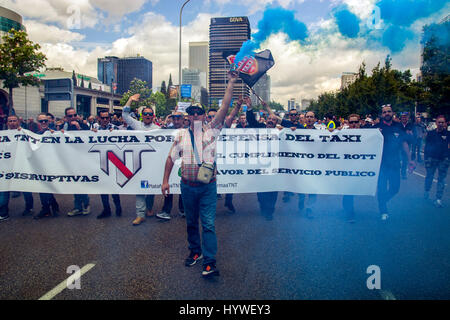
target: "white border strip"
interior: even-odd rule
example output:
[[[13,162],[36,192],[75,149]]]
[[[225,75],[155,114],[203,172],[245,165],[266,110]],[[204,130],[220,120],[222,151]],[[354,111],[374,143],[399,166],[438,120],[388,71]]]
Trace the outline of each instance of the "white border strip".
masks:
[[[37,300],[50,300],[67,288],[67,283],[72,283],[76,280],[77,280],[83,275],[95,266],[95,264],[87,264],[79,271],[81,272],[76,272],[65,280],[63,281],[53,289]]]

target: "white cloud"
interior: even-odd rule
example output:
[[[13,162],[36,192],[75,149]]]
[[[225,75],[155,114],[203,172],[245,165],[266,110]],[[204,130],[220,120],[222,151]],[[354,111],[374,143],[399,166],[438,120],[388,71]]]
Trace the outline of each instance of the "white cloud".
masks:
[[[56,23],[63,28],[74,29],[80,29],[88,27],[93,27],[97,24],[99,17],[98,13],[88,0],[14,0],[16,1],[6,0],[4,6],[17,12],[24,17],[39,21],[45,23]]]
[[[30,40],[41,44],[46,43],[50,43],[54,44],[61,43],[68,43],[76,41],[81,41],[86,37],[79,33],[74,32],[67,30],[61,29],[55,26],[49,25],[35,21],[31,20],[25,20],[24,25],[26,26],[27,30]]]
[[[178,83],[178,55],[179,27],[161,15],[153,12],[147,12],[127,30],[122,30],[122,37],[110,43],[91,43],[75,30],[67,30],[65,22],[68,16],[66,11],[69,0],[52,1],[36,0],[15,0],[14,5],[22,10],[15,10],[27,17],[26,26],[32,40],[41,43],[43,52],[48,56],[47,67],[59,66],[95,77],[97,76],[97,58],[109,55],[115,55],[120,57],[140,54],[153,62],[153,86],[158,88],[163,80],[167,82],[170,73],[174,83]],[[352,71],[356,72],[361,63],[365,61],[368,73],[379,62],[383,63],[388,51],[380,47],[369,49],[363,39],[348,39],[339,35],[333,19],[321,20],[308,26],[311,33],[310,40],[305,46],[294,42],[288,43],[284,34],[272,35],[263,45],[262,49],[271,49],[275,60],[275,66],[268,72],[272,79],[271,98],[285,105],[289,98],[303,99],[308,98],[316,98],[320,93],[339,89],[341,72]],[[99,13],[95,8],[99,8],[111,15],[124,14],[141,9],[145,0],[131,1],[127,7],[116,1],[108,2],[104,0],[80,0],[79,4],[84,4],[82,12],[86,14],[82,23],[94,25],[98,23]],[[183,54],[182,66],[186,67],[188,63],[188,41],[207,41],[209,37],[209,25],[211,17],[224,15],[216,11],[215,13],[199,13],[195,19],[183,27]],[[403,70],[411,68],[414,74],[418,69],[420,58],[420,48],[417,43],[409,43],[402,53],[393,56],[393,67]],[[363,5],[359,5],[357,1],[346,0],[352,11],[362,17],[367,14],[369,6],[375,0],[365,0]],[[249,4],[262,10],[265,4],[275,2],[271,0],[243,0],[242,4]],[[284,0],[280,4],[287,6],[300,1]],[[231,3],[231,0],[209,0],[224,4]],[[110,28],[119,28],[123,28],[123,24],[112,24]],[[108,3],[118,6],[113,9],[107,10]],[[60,27],[49,25],[58,23]]]

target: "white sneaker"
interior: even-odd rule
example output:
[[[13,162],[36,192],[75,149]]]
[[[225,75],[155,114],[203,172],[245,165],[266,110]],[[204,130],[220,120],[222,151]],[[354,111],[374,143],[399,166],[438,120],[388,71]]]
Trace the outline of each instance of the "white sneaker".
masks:
[[[441,208],[443,207],[442,200],[438,199],[436,199],[435,203],[434,203],[436,207]]]
[[[389,215],[385,213],[381,215],[381,220],[385,221],[386,220],[389,218]]]
[[[171,218],[171,216],[167,213],[163,211],[157,214],[156,215],[157,218],[165,220],[170,220]]]

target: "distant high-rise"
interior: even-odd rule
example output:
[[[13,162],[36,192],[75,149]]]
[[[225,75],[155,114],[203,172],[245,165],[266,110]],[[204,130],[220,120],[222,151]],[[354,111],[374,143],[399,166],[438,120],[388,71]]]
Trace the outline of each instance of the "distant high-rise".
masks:
[[[351,84],[357,79],[358,74],[353,72],[343,72],[342,76],[341,77],[341,90],[348,87]]]
[[[112,56],[108,56],[104,58],[98,58],[98,79],[103,83],[108,85],[112,87],[112,83],[117,83],[118,71],[118,64],[119,58],[117,57]]]
[[[225,91],[227,84],[227,73],[230,68],[229,64],[222,56],[223,52],[230,51],[238,52],[244,42],[250,39],[250,24],[247,17],[222,17],[218,18],[212,18],[210,23],[209,60],[209,104],[217,102],[224,97]],[[234,86],[233,98],[237,99],[240,95],[244,96],[249,96],[249,87],[239,79]]]
[[[2,41],[2,37],[8,33],[11,29],[19,30],[23,30],[25,31],[26,29],[22,23],[22,17],[18,14],[17,13],[6,8],[0,6],[0,44]]]
[[[143,57],[140,56],[136,57],[131,57],[123,58],[118,60],[118,80],[117,91],[120,95],[128,91],[131,81],[136,78],[143,81],[147,82],[148,87],[152,89],[152,62]]]
[[[294,98],[292,98],[288,100],[288,111],[292,109],[296,109],[296,99]]]
[[[253,88],[255,92],[263,101],[270,102],[270,98],[271,82],[270,78],[271,77],[266,74],[265,74],[254,84]],[[253,94],[251,94],[251,100],[253,105],[259,105],[260,103],[259,99]]]
[[[208,41],[203,41],[201,42],[189,42],[189,69],[195,69],[199,70],[207,75],[208,73],[208,60],[209,58],[208,53],[208,49],[209,45]],[[207,84],[207,78],[206,81]]]
[[[117,83],[117,88],[116,93],[121,94],[128,92],[131,81],[135,78],[147,82],[148,87],[152,89],[152,62],[141,56],[121,58],[110,56],[98,59],[98,78],[102,83],[110,85],[113,83]]]

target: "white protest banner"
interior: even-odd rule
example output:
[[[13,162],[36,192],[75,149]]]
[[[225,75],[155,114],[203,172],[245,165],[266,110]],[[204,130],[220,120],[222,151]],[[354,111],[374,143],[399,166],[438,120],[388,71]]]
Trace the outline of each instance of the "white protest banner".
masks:
[[[160,194],[165,162],[177,131],[160,129],[153,131],[101,131],[97,132],[85,131],[47,132],[43,135],[38,135],[26,130],[9,130],[0,132],[0,191],[20,191],[71,194]],[[325,130],[253,129],[223,129],[218,138],[217,149],[218,193],[245,193],[277,191],[289,191],[297,193],[375,195],[384,139],[379,130],[367,129],[344,130],[331,133]],[[171,193],[179,193],[179,162],[176,161],[170,179]]]

